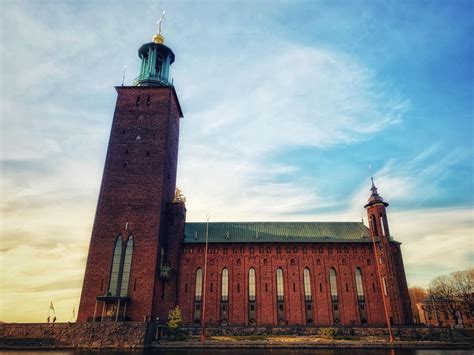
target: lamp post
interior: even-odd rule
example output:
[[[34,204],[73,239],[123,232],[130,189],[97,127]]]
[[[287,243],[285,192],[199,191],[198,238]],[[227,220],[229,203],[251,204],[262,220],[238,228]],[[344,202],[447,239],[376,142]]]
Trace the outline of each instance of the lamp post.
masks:
[[[209,221],[209,215],[206,216],[207,222],[206,224],[205,243],[204,268],[203,292],[202,299],[202,304],[201,325],[202,330],[201,328],[200,342],[204,343],[205,341],[205,309],[206,301],[205,297],[206,293],[207,268],[208,244]]]
[[[375,236],[371,229],[371,234],[374,252],[375,258],[375,262],[381,291],[386,321],[389,333],[389,342],[393,344],[394,340],[392,329],[388,312],[388,309],[386,297],[386,284],[384,284],[380,269],[380,267],[379,263],[381,259],[381,256],[379,255],[377,246],[375,240]]]

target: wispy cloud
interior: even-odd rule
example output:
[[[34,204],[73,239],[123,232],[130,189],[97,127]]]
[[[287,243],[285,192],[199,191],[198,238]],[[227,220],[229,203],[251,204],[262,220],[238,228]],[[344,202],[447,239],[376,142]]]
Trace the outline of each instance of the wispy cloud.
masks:
[[[466,54],[455,31],[467,28],[461,17],[451,31],[440,30],[440,11],[414,11],[417,21],[398,23],[401,17],[376,5],[365,6],[361,17],[359,7],[304,3],[299,7],[250,2],[226,4],[167,2],[167,40],[177,55],[173,74],[185,116],[182,121],[178,182],[187,196],[188,220],[201,220],[210,212],[212,220],[359,220],[368,194],[367,178],[363,180],[360,166],[375,157],[380,163],[375,176],[382,195],[390,202],[389,217],[394,236],[402,242],[409,282],[423,285],[437,273],[462,268],[472,262],[472,201],[466,181],[472,181],[472,139],[466,144],[472,122],[461,118],[472,117],[472,106],[463,104],[465,87],[472,87],[471,53],[465,64],[452,65],[452,53]],[[1,146],[1,229],[0,262],[2,267],[0,320],[23,321],[43,321],[51,298],[65,320],[77,304],[115,99],[113,86],[120,83],[124,63],[129,67],[126,83],[130,83],[139,66],[135,50],[152,35],[153,14],[145,25],[142,15],[162,12],[155,1],[107,3],[89,2],[74,3],[14,1],[2,2],[0,82]],[[444,88],[440,72],[455,84],[454,89]],[[291,153],[304,150],[321,158],[305,158]],[[434,42],[433,32],[442,36],[443,47]],[[430,77],[436,73],[433,83],[417,73],[426,71]]]

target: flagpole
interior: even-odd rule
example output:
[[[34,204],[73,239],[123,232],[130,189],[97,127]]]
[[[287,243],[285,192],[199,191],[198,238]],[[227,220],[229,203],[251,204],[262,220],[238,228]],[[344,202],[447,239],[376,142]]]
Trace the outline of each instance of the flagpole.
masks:
[[[202,329],[201,330],[200,342],[204,343],[205,341],[205,304],[206,306],[205,300],[206,290],[207,270],[207,266],[208,244],[209,222],[209,215],[206,216],[207,220],[206,226],[205,241],[205,247],[204,268],[203,293],[202,296],[202,306],[201,325]]]

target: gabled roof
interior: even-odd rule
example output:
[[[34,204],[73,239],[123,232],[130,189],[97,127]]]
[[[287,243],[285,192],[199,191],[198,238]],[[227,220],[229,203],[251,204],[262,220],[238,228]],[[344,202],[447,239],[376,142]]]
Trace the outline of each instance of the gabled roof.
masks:
[[[361,222],[214,222],[209,224],[208,243],[268,243],[277,242],[281,243],[304,242],[312,243],[317,242],[371,242],[370,233],[369,229]],[[206,222],[191,222],[185,224],[185,243],[204,243],[206,232]]]

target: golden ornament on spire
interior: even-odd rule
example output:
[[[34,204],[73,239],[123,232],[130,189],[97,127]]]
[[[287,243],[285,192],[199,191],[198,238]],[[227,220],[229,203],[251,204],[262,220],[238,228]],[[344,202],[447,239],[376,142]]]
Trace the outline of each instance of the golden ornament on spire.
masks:
[[[161,29],[162,23],[165,15],[165,11],[164,9],[161,17],[160,17],[156,23],[158,26],[157,35],[156,33],[153,37],[153,42],[159,44],[163,44],[164,42],[164,37],[161,33]]]

